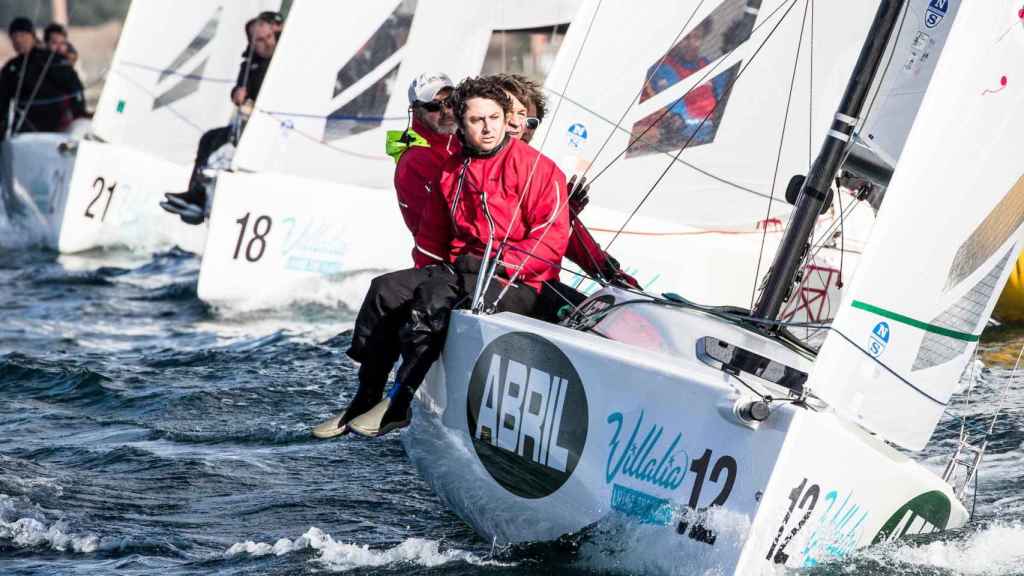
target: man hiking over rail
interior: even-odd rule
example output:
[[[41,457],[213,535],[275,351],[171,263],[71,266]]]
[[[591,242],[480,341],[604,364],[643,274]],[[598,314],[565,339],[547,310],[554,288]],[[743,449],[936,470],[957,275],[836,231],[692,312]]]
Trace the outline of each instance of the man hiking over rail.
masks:
[[[447,161],[418,228],[414,258],[418,267],[379,276],[373,281],[357,317],[348,356],[360,363],[358,391],[345,411],[315,428],[312,434],[323,439],[352,431],[370,438],[409,425],[412,398],[431,366],[441,353],[452,308],[469,305],[481,268],[481,258],[490,246],[490,256],[498,258],[495,276],[483,292],[484,310],[499,312],[508,311],[524,314],[532,312],[541,283],[557,277],[569,234],[564,174],[544,155],[506,134],[506,113],[512,108],[506,92],[489,79],[469,78],[460,83],[451,97],[463,148]],[[387,398],[381,399],[391,368],[401,355],[402,361],[395,384]]]

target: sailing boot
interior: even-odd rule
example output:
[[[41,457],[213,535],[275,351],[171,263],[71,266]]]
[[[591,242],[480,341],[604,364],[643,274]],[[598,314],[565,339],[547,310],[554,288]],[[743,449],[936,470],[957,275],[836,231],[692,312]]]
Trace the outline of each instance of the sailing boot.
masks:
[[[349,433],[349,422],[364,414],[380,402],[390,372],[390,368],[374,366],[368,363],[362,363],[359,370],[359,378],[360,384],[355,395],[345,410],[313,428],[312,433],[315,438],[326,439]]]
[[[385,435],[392,431],[406,427],[410,424],[412,416],[411,405],[415,391],[408,387],[397,383],[389,395],[369,411],[350,422],[348,426],[351,431],[362,436],[371,438]]]
[[[202,183],[193,181],[187,191],[180,193],[165,193],[165,201],[160,202],[160,206],[165,210],[174,214],[178,214],[185,223],[195,225],[201,224],[205,220],[206,190]]]

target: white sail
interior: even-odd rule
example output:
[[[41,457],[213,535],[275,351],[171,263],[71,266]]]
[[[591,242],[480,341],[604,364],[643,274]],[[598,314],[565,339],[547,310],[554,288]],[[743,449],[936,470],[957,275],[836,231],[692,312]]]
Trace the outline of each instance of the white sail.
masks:
[[[861,131],[863,141],[874,153],[891,166],[895,166],[933,74],[959,7],[961,0],[912,0],[907,4],[888,64],[883,73],[878,90]]]
[[[678,229],[681,223],[710,227],[748,226],[765,219],[787,106],[790,102],[772,213],[785,215],[790,210],[782,199],[789,176],[805,173],[825,134],[878,2],[812,3],[788,0],[657,1],[645,3],[643,11],[628,1],[586,1],[567,37],[559,59],[546,84],[552,112],[534,141],[568,173],[601,173],[591,188],[592,203],[628,214],[657,180],[679,150],[687,146],[638,214],[665,221],[668,228]],[[616,162],[612,160],[657,117],[664,118]]]
[[[1024,31],[1017,5],[1002,1],[963,3],[907,142],[856,276],[819,355],[809,383],[814,392],[838,410],[891,441],[913,450],[925,446],[972,353],[1021,246],[1024,217],[1024,173],[1019,157],[1024,145],[1024,64],[1020,57]]]
[[[172,2],[157,0],[136,0],[130,7],[94,118],[93,131],[102,141],[134,148],[177,163],[189,164],[194,157],[196,144],[203,131],[229,123],[232,107],[229,96],[237,76],[241,55],[246,45],[244,23],[264,10],[277,9],[280,0],[183,0]]]
[[[528,4],[521,0],[486,3],[464,0],[391,0],[360,4],[357,10],[350,3],[297,0],[291,11],[286,29],[235,160],[235,168],[248,171],[273,171],[345,183],[389,187],[393,179],[394,161],[385,154],[385,130],[403,129],[408,123],[408,102],[406,88],[414,77],[425,71],[443,71],[455,80],[480,73],[495,30],[546,27],[567,24],[580,0],[567,0]]]

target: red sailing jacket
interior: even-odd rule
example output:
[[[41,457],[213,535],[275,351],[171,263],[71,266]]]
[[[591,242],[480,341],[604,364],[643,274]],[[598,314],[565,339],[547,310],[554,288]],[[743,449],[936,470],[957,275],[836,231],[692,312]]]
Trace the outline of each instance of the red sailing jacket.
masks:
[[[410,130],[428,143],[430,147],[414,144],[409,147],[399,156],[394,178],[394,183],[401,212],[407,226],[414,237],[419,229],[420,219],[425,210],[427,201],[446,160],[461,149],[458,138],[453,135],[440,134],[414,119]]]
[[[500,260],[505,263],[506,277],[510,277],[521,267],[517,280],[538,290],[544,280],[557,279],[570,235],[565,176],[549,158],[519,140],[509,139],[502,149],[492,157],[474,158],[462,153],[453,155],[444,165],[439,180],[439,194],[432,195],[417,232],[413,257],[418,267],[441,261],[452,263],[461,254],[483,254],[489,235],[489,228],[483,205],[483,192],[487,192],[487,208],[495,224],[494,253],[508,235]]]

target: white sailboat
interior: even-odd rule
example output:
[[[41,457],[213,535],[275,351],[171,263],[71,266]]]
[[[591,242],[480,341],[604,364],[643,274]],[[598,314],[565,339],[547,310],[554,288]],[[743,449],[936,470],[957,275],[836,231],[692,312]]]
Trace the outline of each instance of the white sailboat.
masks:
[[[494,45],[506,36],[535,34],[546,38],[549,52],[558,46],[548,36],[559,40],[580,1],[545,2],[520,11],[521,2],[480,3],[471,1],[395,0],[365,4],[357,10],[346,4],[298,0],[292,7],[285,30],[235,157],[233,171],[219,173],[208,223],[209,235],[200,273],[197,295],[208,303],[247,307],[272,305],[314,292],[326,282],[340,287],[348,303],[360,301],[373,274],[411,266],[412,239],[401,218],[392,186],[395,161],[385,153],[386,131],[404,129],[409,121],[406,88],[414,77],[426,71],[442,71],[454,78],[480,74]]]
[[[124,245],[141,248],[175,245],[201,253],[206,231],[169,218],[157,205],[164,192],[186,189],[199,136],[208,129],[228,123],[233,108],[228,95],[237,75],[239,56],[246,45],[244,23],[262,11],[279,7],[279,0],[245,0],[213,2],[196,0],[169,3],[156,0],[136,0],[130,7],[92,124],[86,134],[19,134],[3,143],[5,173],[4,190],[17,213],[8,215],[24,228],[40,231],[43,243],[65,254],[103,246]]]
[[[776,566],[805,567],[842,557],[858,548],[908,535],[958,527],[967,522],[962,479],[953,486],[890,445],[920,451],[953,393],[1024,238],[1024,180],[1018,156],[1024,141],[1024,87],[1013,79],[1024,76],[1020,48],[1024,35],[1017,7],[1008,1],[962,3],[903,150],[855,277],[819,354],[794,344],[776,324],[828,188],[859,124],[868,85],[881,69],[884,43],[898,23],[903,0],[882,0],[870,29],[846,91],[799,199],[764,292],[752,314],[693,305],[681,300],[606,289],[593,297],[564,325],[547,324],[512,314],[453,313],[445,350],[418,393],[412,427],[401,435],[409,456],[443,501],[487,540],[517,542],[550,540],[618,519],[638,537],[659,543],[650,553],[689,573],[772,574]]]

